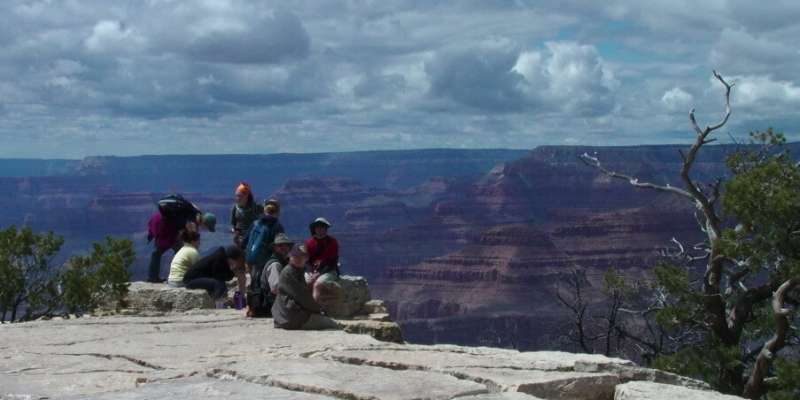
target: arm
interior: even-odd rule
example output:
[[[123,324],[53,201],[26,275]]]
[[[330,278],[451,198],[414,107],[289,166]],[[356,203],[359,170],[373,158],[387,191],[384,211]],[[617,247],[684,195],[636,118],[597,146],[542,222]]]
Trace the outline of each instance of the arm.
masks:
[[[306,285],[291,278],[291,277],[287,277],[280,280],[279,285],[280,290],[286,294],[302,307],[308,311],[314,313],[320,313],[321,311],[320,307],[314,300]],[[294,271],[286,271],[288,275]],[[285,268],[295,268],[290,265]]]
[[[273,294],[277,294],[280,277],[280,273],[279,269],[276,264],[278,263],[272,263],[268,268],[267,280],[267,284]]]
[[[231,227],[231,232],[234,233],[236,232],[236,205],[233,205],[231,209],[230,223]]]

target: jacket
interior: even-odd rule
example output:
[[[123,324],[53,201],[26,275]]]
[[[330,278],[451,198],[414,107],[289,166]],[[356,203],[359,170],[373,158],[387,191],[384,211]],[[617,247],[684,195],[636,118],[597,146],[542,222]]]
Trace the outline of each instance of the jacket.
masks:
[[[263,215],[263,206],[256,203],[251,199],[247,206],[242,208],[235,204],[232,206],[231,213],[231,226],[234,230],[236,235],[242,238],[243,243],[247,243],[247,235],[254,222],[258,220],[261,215]]]
[[[152,215],[148,221],[148,242],[155,240],[155,247],[161,251],[165,251],[176,246],[179,230],[175,222],[162,216],[161,212],[157,212]]]
[[[332,236],[329,235],[321,239],[312,236],[305,244],[309,257],[308,263],[311,267],[312,272],[326,273],[332,271],[338,271],[339,251],[338,241]]]
[[[311,314],[321,312],[320,306],[315,302],[309,289],[305,281],[303,269],[290,266],[286,266],[282,271],[280,275],[278,287],[278,296],[272,307],[272,312],[275,328],[287,329],[292,330],[301,329],[305,323],[310,319]]]

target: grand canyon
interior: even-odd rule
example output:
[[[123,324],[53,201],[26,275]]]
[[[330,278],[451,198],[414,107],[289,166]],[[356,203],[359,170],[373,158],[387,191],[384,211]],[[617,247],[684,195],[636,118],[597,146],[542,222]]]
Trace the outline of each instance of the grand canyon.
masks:
[[[653,182],[678,184],[679,145],[625,147],[542,146],[531,150],[421,150],[312,154],[92,157],[81,160],[0,160],[0,227],[20,224],[57,232],[67,239],[62,257],[87,249],[90,243],[107,235],[130,238],[136,244],[138,259],[132,270],[135,279],[144,279],[149,250],[144,236],[147,217],[155,211],[154,201],[166,193],[180,192],[204,209],[216,213],[220,221],[217,232],[203,236],[203,248],[230,242],[227,223],[234,187],[241,179],[252,184],[258,198],[275,197],[283,203],[282,219],[291,237],[306,238],[308,222],[321,215],[330,220],[342,248],[342,270],[348,274],[367,277],[375,297],[385,299],[394,320],[400,323],[407,340],[414,343],[447,343],[509,347],[527,350],[557,348],[566,316],[554,297],[554,288],[560,277],[575,267],[583,267],[596,289],[603,271],[614,266],[631,279],[643,278],[673,237],[689,241],[700,238],[691,204],[664,194],[638,191],[623,181],[614,181],[583,164],[577,157],[583,153],[596,154],[610,167]],[[726,176],[725,157],[735,147],[722,145],[706,148],[694,171],[699,182]]]

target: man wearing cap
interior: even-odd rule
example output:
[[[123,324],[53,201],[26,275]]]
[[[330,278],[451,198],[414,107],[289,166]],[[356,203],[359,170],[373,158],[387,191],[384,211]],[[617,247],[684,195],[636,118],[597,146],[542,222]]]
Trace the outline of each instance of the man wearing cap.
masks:
[[[295,243],[284,233],[278,233],[272,245],[273,250],[270,258],[266,263],[262,270],[256,269],[252,269],[251,284],[248,295],[248,308],[246,314],[248,317],[263,318],[271,316],[271,308],[275,299],[280,273],[288,262],[289,253]]]
[[[158,200],[158,212],[153,214],[148,221],[148,243],[154,240],[154,249],[151,255],[148,274],[148,282],[160,283],[165,280],[160,278],[161,260],[164,253],[171,249],[176,252],[181,248],[182,243],[179,239],[180,232],[186,230],[198,232],[202,227],[211,232],[215,232],[216,218],[213,213],[202,213],[196,206],[179,195],[170,195]]]
[[[309,257],[310,274],[307,277],[307,283],[313,287],[313,297],[319,303],[323,286],[327,283],[338,281],[339,275],[339,248],[338,241],[332,236],[327,233],[331,225],[325,218],[318,218],[308,226],[312,237],[305,242]]]
[[[268,288],[273,295],[277,295],[278,291],[278,286],[280,274],[289,261],[289,253],[295,244],[285,233],[279,233],[275,238],[273,245],[273,254],[269,261],[267,262],[265,272],[262,276],[262,287]]]
[[[307,330],[338,329],[338,324],[333,320],[321,314],[322,310],[312,296],[304,277],[304,271],[308,256],[304,245],[293,247],[290,253],[289,265],[281,271],[278,283],[278,295],[272,307],[272,314],[275,327],[283,329],[294,330],[300,329]]]

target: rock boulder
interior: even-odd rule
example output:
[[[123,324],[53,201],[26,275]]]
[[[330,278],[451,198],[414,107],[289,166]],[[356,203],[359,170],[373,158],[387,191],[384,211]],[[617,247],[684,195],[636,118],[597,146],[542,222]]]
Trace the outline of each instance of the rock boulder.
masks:
[[[214,309],[214,300],[203,290],[191,290],[183,288],[173,288],[165,284],[159,284],[143,282],[132,282],[129,287],[129,291],[122,304],[106,304],[104,309],[115,309],[118,305],[124,314],[141,314],[175,312],[181,312],[194,309]]]

